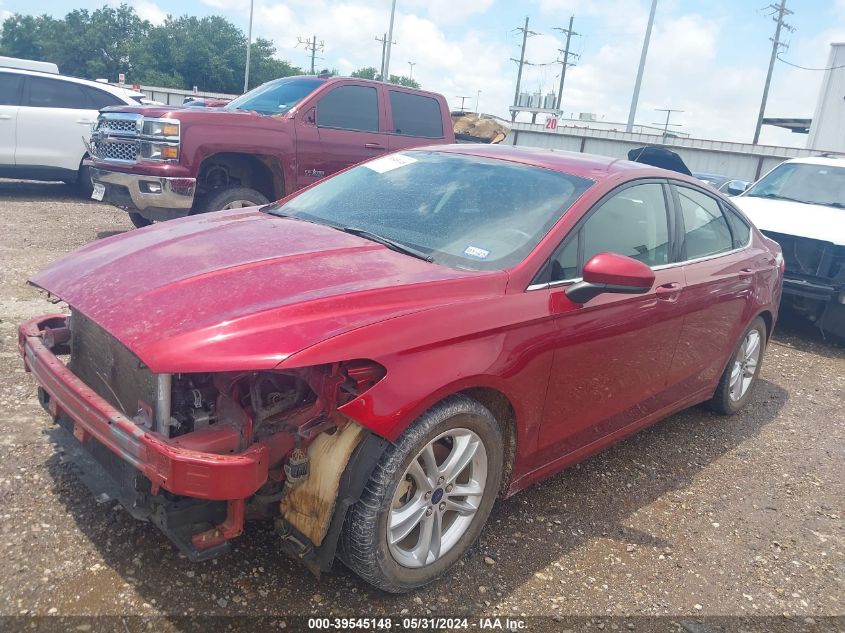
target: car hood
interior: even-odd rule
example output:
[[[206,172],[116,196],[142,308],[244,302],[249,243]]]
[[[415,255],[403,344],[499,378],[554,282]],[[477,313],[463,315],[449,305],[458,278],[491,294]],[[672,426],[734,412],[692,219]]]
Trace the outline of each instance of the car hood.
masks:
[[[754,223],[761,230],[825,241],[840,245],[845,245],[845,209],[841,209],[822,205],[807,204],[785,200],[747,196],[738,196],[731,199]]]
[[[400,254],[376,243],[320,225],[270,215],[252,209],[218,212],[171,221],[97,241],[57,261],[29,281],[56,296],[97,323],[139,357],[151,370],[161,372],[221,371],[265,369],[318,342],[379,321],[473,297],[504,293],[507,276],[503,273],[480,273],[456,270]]]

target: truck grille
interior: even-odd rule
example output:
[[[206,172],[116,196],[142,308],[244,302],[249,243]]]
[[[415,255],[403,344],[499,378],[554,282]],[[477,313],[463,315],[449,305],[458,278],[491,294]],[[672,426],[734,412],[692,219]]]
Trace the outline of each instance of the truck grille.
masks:
[[[133,417],[138,411],[140,401],[151,407],[155,401],[155,375],[143,366],[140,360],[116,339],[90,319],[78,311],[73,311],[71,318],[71,353],[68,368],[89,387],[129,417]]]
[[[101,113],[92,133],[90,150],[94,159],[127,162],[138,162],[140,152],[139,126],[143,117],[139,114],[119,113]]]
[[[139,148],[139,141],[119,141],[117,142],[103,141],[101,142],[93,142],[91,146],[93,157],[103,160],[115,160],[131,162],[136,162],[138,158]]]
[[[786,264],[786,277],[798,277],[812,281],[837,286],[845,283],[845,247],[835,245],[829,242],[766,231],[762,232],[780,244]]]

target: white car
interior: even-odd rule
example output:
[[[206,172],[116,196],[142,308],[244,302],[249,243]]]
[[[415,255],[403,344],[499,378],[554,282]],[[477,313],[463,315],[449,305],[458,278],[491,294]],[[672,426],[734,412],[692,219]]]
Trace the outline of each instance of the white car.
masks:
[[[142,93],[103,83],[43,72],[0,66],[0,177],[42,180],[59,180],[71,183],[79,183],[83,191],[90,190],[91,185],[87,167],[83,166],[83,159],[87,153],[86,144],[101,108],[118,105],[137,105],[145,99]]]
[[[804,313],[824,331],[845,338],[845,158],[795,158],[780,164],[739,196],[731,199],[754,223],[764,234],[780,243],[786,264],[783,303]]]

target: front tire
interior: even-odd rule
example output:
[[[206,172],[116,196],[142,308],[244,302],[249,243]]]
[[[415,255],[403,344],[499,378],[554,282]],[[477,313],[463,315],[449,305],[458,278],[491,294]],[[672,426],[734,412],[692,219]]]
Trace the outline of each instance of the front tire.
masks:
[[[261,193],[251,188],[239,186],[229,186],[214,190],[208,193],[198,206],[198,212],[210,212],[215,211],[250,207],[268,204],[268,199]]]
[[[480,534],[498,494],[503,468],[503,439],[498,423],[489,411],[477,401],[462,395],[453,395],[437,404],[418,418],[382,456],[362,494],[361,499],[348,512],[341,539],[341,558],[351,570],[366,581],[387,592],[402,593],[432,582],[459,560]]]
[[[140,214],[136,212],[128,212],[129,219],[136,228],[142,228],[151,225],[152,221],[146,218]]]
[[[762,318],[758,316],[752,322],[744,333],[719,382],[714,395],[707,405],[713,410],[724,415],[733,415],[742,409],[748,402],[759,375],[766,345],[767,330],[766,325]]]

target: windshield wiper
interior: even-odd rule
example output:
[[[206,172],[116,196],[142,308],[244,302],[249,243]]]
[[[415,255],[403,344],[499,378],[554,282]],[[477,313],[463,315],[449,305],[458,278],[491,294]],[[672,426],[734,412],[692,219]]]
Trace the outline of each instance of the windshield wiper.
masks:
[[[806,204],[813,204],[806,201],[793,198],[772,193],[766,193],[764,194],[749,194],[749,197],[757,197],[782,200],[796,202]]]
[[[379,243],[395,251],[429,262],[433,262],[433,257],[413,248],[385,237],[360,228],[340,226],[332,226],[338,230]]]

